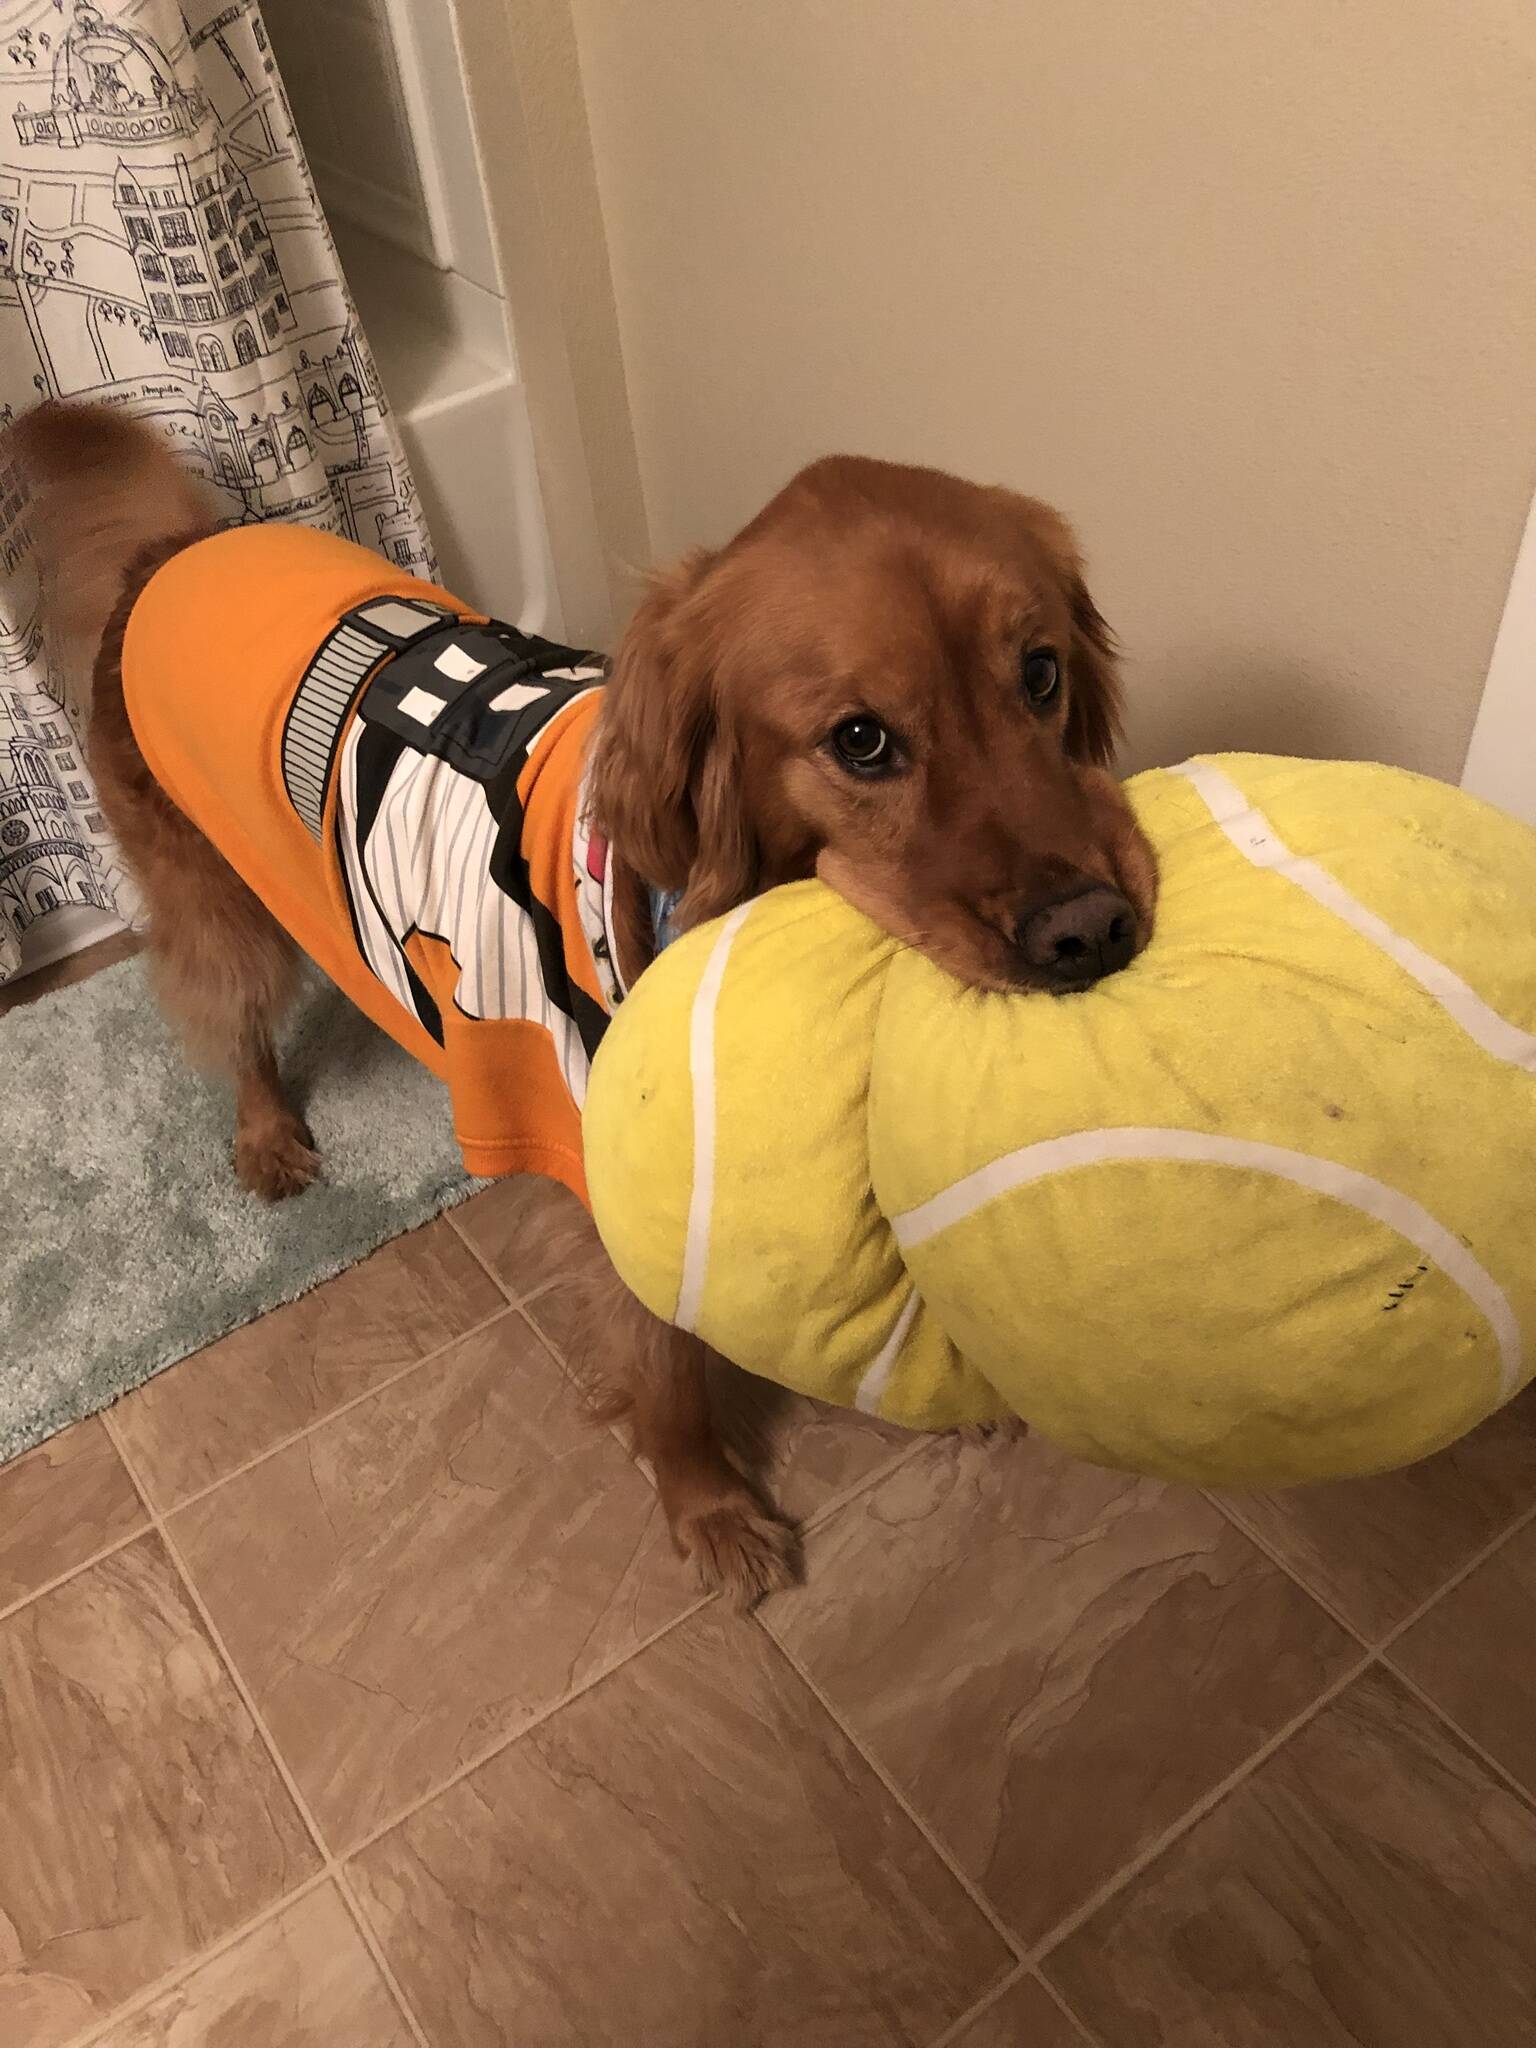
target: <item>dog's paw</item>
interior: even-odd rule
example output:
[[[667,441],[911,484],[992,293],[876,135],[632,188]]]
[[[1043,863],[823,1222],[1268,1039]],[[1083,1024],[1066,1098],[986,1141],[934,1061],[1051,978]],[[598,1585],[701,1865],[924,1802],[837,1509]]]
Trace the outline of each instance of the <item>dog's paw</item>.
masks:
[[[724,1593],[740,1611],[748,1611],[767,1595],[795,1584],[799,1576],[799,1545],[795,1531],[748,1495],[687,1517],[674,1531],[680,1549],[692,1559],[701,1584],[707,1591]]]
[[[264,1200],[275,1202],[299,1193],[317,1178],[321,1163],[308,1127],[296,1118],[291,1121],[263,1126],[259,1131],[237,1132],[234,1155],[235,1172],[240,1184]]]

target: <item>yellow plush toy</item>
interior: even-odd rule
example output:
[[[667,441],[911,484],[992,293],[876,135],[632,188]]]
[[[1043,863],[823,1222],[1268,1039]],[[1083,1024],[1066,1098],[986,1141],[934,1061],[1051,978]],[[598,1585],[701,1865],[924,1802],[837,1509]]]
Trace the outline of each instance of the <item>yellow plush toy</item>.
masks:
[[[621,1275],[644,1303],[758,1375],[922,1429],[1018,1415],[1079,1455],[1117,1467],[1211,1484],[1281,1484],[1399,1466],[1449,1443],[1519,1390],[1536,1311],[1536,833],[1448,787],[1385,767],[1226,755],[1136,777],[1128,789],[1161,861],[1162,886],[1155,940],[1129,969],[1071,998],[968,991],[813,882],[775,890],[664,952],[620,1011],[597,1058],[585,1114],[587,1169],[598,1226]]]

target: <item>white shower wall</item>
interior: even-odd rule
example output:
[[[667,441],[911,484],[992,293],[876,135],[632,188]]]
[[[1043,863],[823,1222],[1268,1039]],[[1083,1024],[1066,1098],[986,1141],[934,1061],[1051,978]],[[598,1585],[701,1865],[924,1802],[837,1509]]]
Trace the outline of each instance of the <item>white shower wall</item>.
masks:
[[[265,0],[263,10],[315,181],[330,217],[366,224],[391,241],[435,263],[437,255],[388,0]],[[420,11],[438,17],[446,10],[425,0]]]
[[[486,191],[465,84],[452,0],[264,0],[264,14],[295,119],[352,291],[409,452],[448,586],[523,627],[558,637],[563,630],[525,395],[518,371],[510,315],[494,252]]]

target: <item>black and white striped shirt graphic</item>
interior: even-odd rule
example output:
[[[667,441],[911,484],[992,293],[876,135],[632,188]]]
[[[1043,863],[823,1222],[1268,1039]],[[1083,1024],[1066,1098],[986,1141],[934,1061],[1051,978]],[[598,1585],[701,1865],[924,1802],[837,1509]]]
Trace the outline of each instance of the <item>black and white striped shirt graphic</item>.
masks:
[[[380,599],[351,613],[326,638],[308,666],[289,709],[282,736],[281,763],[285,788],[296,811],[317,841],[321,836],[324,806],[339,730],[362,682],[379,663],[426,633],[441,629],[447,616],[441,608],[412,600]]]
[[[404,951],[413,933],[444,941],[458,970],[453,1002],[468,1018],[526,1018],[548,1031],[573,1099],[583,1102],[590,1059],[608,1019],[566,972],[563,936],[551,910],[533,896],[523,849],[524,815],[516,784],[559,712],[603,681],[602,661],[495,622],[481,625],[408,600],[387,599],[350,612],[319,650],[293,702],[283,740],[283,778],[294,808],[318,837],[328,788],[335,783],[335,839],[356,942],[372,973],[440,1044],[444,1035],[439,1007]],[[354,699],[359,709],[337,754],[336,736]]]

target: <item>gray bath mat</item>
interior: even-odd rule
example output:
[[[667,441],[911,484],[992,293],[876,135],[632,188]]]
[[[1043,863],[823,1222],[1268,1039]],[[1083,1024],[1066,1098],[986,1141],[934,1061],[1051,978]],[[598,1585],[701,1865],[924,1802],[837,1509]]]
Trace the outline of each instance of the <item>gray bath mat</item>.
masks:
[[[0,1459],[12,1456],[110,1401],[211,1340],[300,1294],[470,1192],[453,1137],[446,1089],[327,985],[309,989],[284,1047],[283,1066],[323,1156],[325,1180],[287,1202],[265,1205],[238,1188],[231,1170],[231,1098],[228,1088],[188,1070],[155,1009],[141,961],[133,959],[0,1017]]]

